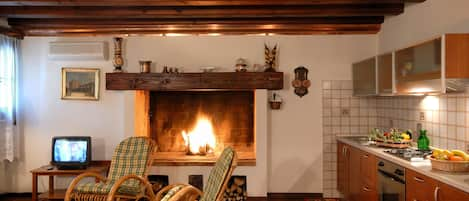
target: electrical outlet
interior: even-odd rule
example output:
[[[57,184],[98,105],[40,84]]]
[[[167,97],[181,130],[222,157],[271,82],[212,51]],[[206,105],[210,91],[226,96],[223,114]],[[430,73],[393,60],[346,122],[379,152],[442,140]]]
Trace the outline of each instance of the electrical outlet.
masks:
[[[425,112],[421,112],[420,111],[419,116],[420,121],[425,121]]]
[[[342,108],[341,111],[342,116],[350,116],[350,109],[346,108]]]

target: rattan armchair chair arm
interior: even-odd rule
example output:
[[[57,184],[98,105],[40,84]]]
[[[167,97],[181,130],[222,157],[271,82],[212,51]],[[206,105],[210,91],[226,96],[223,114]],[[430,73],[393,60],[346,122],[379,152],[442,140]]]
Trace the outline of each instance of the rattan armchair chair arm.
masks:
[[[197,188],[191,185],[187,185],[184,187],[173,196],[170,200],[171,201],[194,201],[196,200],[203,195],[203,192],[201,191]]]
[[[94,177],[96,181],[97,182],[102,181],[106,182],[106,178],[100,174],[99,173],[91,172],[87,172],[83,173],[74,178],[67,189],[65,196],[64,201],[70,201],[71,196],[71,192],[72,194],[75,187],[82,179],[90,177]]]
[[[156,195],[154,200],[152,201],[160,201],[167,192],[173,188],[177,186],[187,186],[187,184],[172,184],[168,185],[164,187],[160,190],[158,192]]]
[[[142,184],[143,184],[145,189],[148,194],[149,199],[152,200],[154,199],[155,195],[152,189],[152,186],[148,180],[142,177],[135,175],[126,175],[115,182],[108,194],[107,201],[113,201],[115,197],[120,186],[126,181],[130,179],[135,179],[141,182],[139,183]]]

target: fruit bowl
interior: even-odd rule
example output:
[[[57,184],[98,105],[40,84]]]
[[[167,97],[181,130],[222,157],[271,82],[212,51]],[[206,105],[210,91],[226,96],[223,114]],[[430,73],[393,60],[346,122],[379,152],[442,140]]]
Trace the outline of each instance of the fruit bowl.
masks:
[[[432,165],[432,169],[437,170],[445,171],[450,172],[469,172],[469,161],[458,161],[442,160],[436,159],[430,155],[426,158],[430,160]]]

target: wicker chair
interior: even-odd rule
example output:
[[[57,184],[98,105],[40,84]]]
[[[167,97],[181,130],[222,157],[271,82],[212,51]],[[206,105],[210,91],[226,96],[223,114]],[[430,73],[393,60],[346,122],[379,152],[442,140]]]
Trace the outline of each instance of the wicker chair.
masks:
[[[110,165],[110,169],[107,178],[95,173],[84,173],[78,176],[72,181],[67,190],[64,201],[69,201],[73,199],[79,201],[111,201],[115,199],[125,198],[131,200],[138,200],[141,198],[154,199],[154,194],[152,190],[151,185],[146,178],[149,168],[152,164],[152,153],[156,148],[155,144],[150,138],[144,137],[129,137],[121,142],[116,148]],[[96,182],[78,184],[81,180],[92,176]]]
[[[235,151],[231,147],[227,147],[223,152],[218,159],[208,178],[207,184],[204,188],[204,192],[202,192],[198,189],[190,185],[184,184],[175,184],[167,186],[157,193],[156,198],[152,201],[191,201],[196,200],[200,197],[199,201],[218,201],[222,200],[224,192],[226,189],[228,181],[231,176],[233,171],[237,164],[237,156]]]

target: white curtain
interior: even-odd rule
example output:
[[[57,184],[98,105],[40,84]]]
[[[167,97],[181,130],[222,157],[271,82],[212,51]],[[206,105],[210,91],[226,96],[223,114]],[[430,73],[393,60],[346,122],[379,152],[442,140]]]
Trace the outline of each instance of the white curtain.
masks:
[[[19,54],[19,40],[2,35],[0,35],[0,162],[4,160],[13,161],[18,155],[18,142],[17,144],[18,136],[18,123],[17,119],[18,115],[17,110],[18,112],[17,102],[18,88]]]

